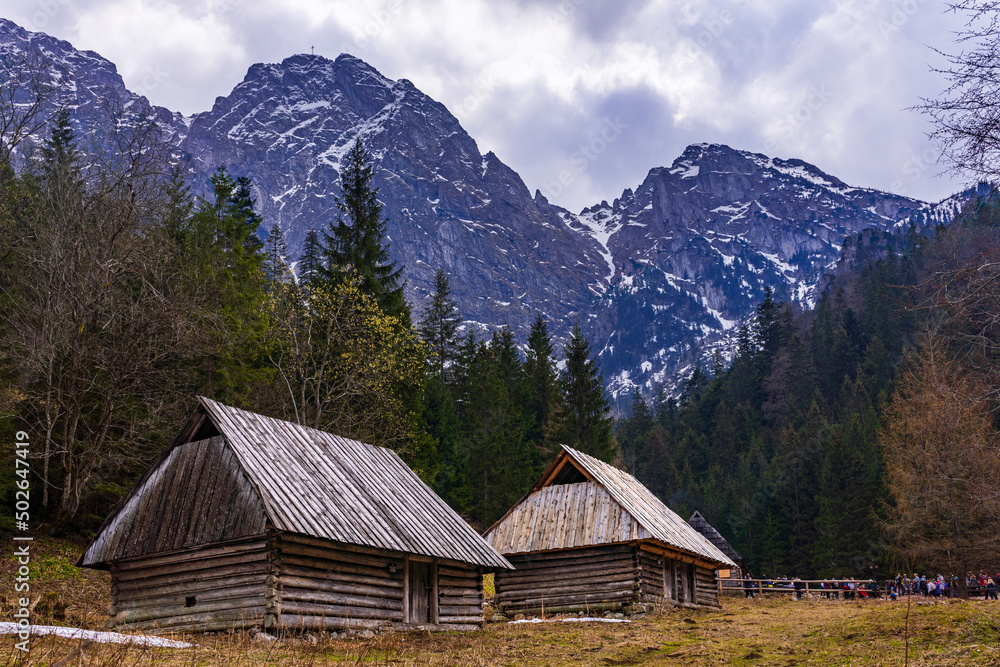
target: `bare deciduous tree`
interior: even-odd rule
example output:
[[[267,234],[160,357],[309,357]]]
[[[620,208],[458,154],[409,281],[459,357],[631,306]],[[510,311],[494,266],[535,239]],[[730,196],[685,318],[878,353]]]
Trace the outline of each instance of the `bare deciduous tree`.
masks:
[[[934,70],[946,77],[948,85],[939,98],[923,99],[917,107],[933,120],[935,127],[929,136],[941,148],[943,159],[953,173],[995,181],[1000,169],[1000,0],[961,0],[947,4],[950,11],[966,15],[966,22],[956,36],[961,49],[958,53],[939,52],[949,62],[946,67]]]
[[[985,400],[980,378],[949,358],[944,341],[929,333],[924,335],[919,351],[908,360],[909,367],[900,379],[897,392],[886,412],[886,426],[880,437],[886,460],[886,484],[891,497],[887,525],[905,562],[922,563],[959,577],[960,592],[964,594],[964,576],[972,568],[1000,566],[1000,437],[994,428],[990,402]]]
[[[137,442],[149,442],[145,432],[181,383],[176,358],[190,351],[191,314],[196,308],[178,288],[183,267],[161,222],[169,213],[164,164],[154,128],[141,118],[119,118],[111,126],[120,137],[108,149],[114,156],[77,154],[67,120],[63,117],[45,148],[45,157],[32,180],[38,184],[32,210],[22,230],[14,262],[5,266],[0,286],[9,305],[0,313],[4,326],[0,348],[17,372],[32,426],[42,431],[44,442],[43,474],[47,502],[50,486],[60,491],[59,508],[62,519],[71,519],[77,512],[85,490],[99,472],[129,462]],[[50,463],[58,464],[59,483],[49,479]]]

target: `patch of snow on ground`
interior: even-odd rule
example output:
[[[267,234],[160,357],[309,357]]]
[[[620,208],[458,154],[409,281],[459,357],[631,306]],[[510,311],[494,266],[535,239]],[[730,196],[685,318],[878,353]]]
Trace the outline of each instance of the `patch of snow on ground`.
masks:
[[[798,178],[840,194],[846,194],[856,191],[858,188],[846,188],[838,187],[832,182],[808,171],[805,167],[801,166],[792,167],[786,166],[778,166],[772,158],[765,162],[759,161],[757,163],[765,168],[769,168],[791,177]]]
[[[768,254],[760,251],[761,255],[777,267],[782,273],[795,272],[796,268],[784,261],[776,254]]]
[[[509,624],[533,624],[547,622],[590,622],[613,623],[631,623],[631,619],[622,619],[591,617],[572,617],[560,619],[547,619],[545,620],[537,618],[510,621]]]
[[[782,220],[769,212],[767,208],[762,205],[758,202],[755,202],[762,213],[764,213],[767,217],[772,218],[776,220]]]
[[[606,278],[609,282],[614,276],[616,271],[611,253],[608,247],[610,236],[619,231],[622,226],[620,216],[613,216],[605,222],[595,220],[592,213],[576,216],[576,219],[584,229],[582,230],[594,239],[600,246],[600,251],[609,267],[609,273]]]
[[[99,643],[130,644],[146,646],[172,648],[186,648],[193,647],[193,644],[168,639],[151,635],[129,635],[112,632],[94,631],[68,627],[31,625],[30,632],[34,635],[42,635],[51,634],[66,638],[94,641]],[[9,622],[0,622],[0,634],[17,634],[21,629],[17,623]]]
[[[745,218],[746,214],[750,207],[750,203],[737,206],[733,205],[727,205],[716,207],[709,212],[714,213],[719,213],[729,215],[729,222],[732,223],[742,218]]]
[[[739,322],[735,320],[730,320],[723,317],[720,311],[709,308],[706,305],[706,309],[714,318],[720,322],[724,330],[729,330],[735,327]]]
[[[670,170],[669,174],[680,174],[680,179],[695,178],[700,172],[700,165],[681,165]]]

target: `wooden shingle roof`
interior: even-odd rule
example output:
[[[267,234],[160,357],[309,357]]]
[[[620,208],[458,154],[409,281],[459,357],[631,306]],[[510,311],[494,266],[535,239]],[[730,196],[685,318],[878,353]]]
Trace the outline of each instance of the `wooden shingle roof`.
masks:
[[[500,553],[510,554],[642,540],[650,540],[724,566],[735,566],[731,559],[664,504],[634,477],[593,457],[563,445],[562,450],[528,495],[484,534],[486,538]]]
[[[687,521],[693,528],[703,535],[722,552],[735,562],[743,561],[743,557],[739,553],[704,517],[697,509]]]
[[[268,523],[275,529],[344,543],[453,560],[495,568],[512,568],[509,562],[494,550],[392,451],[289,422],[237,409],[200,397],[201,410],[221,436],[254,491]],[[148,482],[157,475],[148,473],[108,520],[82,560],[84,564],[104,563],[115,556],[100,545],[114,543],[103,533],[122,524],[116,517],[124,510],[142,504],[143,493],[154,490]],[[190,440],[206,430],[193,419],[186,431]]]

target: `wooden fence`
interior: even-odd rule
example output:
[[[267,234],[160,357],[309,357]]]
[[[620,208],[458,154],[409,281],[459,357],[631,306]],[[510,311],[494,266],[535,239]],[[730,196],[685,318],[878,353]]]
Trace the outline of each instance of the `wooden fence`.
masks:
[[[843,593],[845,598],[852,597],[877,597],[882,591],[873,580],[839,579],[803,580],[740,579],[716,577],[720,594],[744,594],[751,593],[755,595],[776,594],[789,594],[808,595],[814,593],[839,598]]]

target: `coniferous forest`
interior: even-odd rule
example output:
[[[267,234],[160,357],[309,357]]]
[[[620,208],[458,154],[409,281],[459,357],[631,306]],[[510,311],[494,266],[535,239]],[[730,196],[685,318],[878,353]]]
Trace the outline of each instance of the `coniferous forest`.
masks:
[[[0,372],[5,448],[22,429],[32,442],[33,510],[54,534],[88,537],[181,427],[198,395],[395,449],[441,497],[478,527],[486,528],[525,494],[563,443],[626,469],[685,518],[697,508],[743,553],[755,574],[773,576],[866,576],[927,563],[956,572],[996,560],[998,456],[995,401],[998,310],[993,298],[1000,259],[997,203],[990,193],[977,197],[953,225],[861,234],[845,243],[845,259],[810,312],[797,312],[767,296],[740,332],[732,360],[717,354],[712,368],[696,367],[677,395],[634,393],[627,417],[614,424],[595,352],[578,327],[557,347],[540,314],[522,346],[506,326],[485,333],[467,328],[449,290],[449,274],[438,271],[434,292],[416,312],[403,297],[402,269],[392,262],[370,157],[360,139],[345,159],[335,220],[317,221],[295,263],[277,226],[264,233],[247,178],[219,167],[202,197],[192,195],[183,164],[167,150],[151,120],[123,116],[108,124],[120,134],[91,147],[73,133],[67,111],[46,124],[47,138],[15,172],[8,155],[0,168]],[[0,471],[0,493],[12,501],[19,477],[9,466]]]
[[[530,487],[562,443],[610,461],[617,454],[609,405],[590,343],[576,329],[564,349],[556,349],[542,316],[536,321],[526,348],[520,349],[506,326],[488,334],[461,332],[462,317],[451,298],[447,273],[440,272],[427,307],[415,313],[403,297],[402,268],[391,261],[369,154],[359,140],[346,159],[335,220],[319,221],[294,269],[279,228],[263,233],[248,179],[220,167],[211,178],[206,197],[192,196],[181,165],[166,151],[153,122],[125,115],[113,124],[123,135],[103,144],[128,150],[85,148],[64,111],[47,129],[47,139],[18,173],[4,163],[0,195],[2,233],[2,402],[6,443],[20,430],[28,432],[35,456],[33,508],[55,534],[88,536],[181,427],[199,395],[394,449],[456,509],[480,527],[497,519]],[[13,498],[18,476],[4,467],[2,493]]]
[[[679,397],[657,396],[651,403],[634,394],[630,416],[617,425],[624,466],[685,517],[698,508],[740,551],[756,576],[865,577],[929,566],[956,573],[996,562],[995,469],[997,454],[995,399],[993,282],[1000,252],[996,202],[992,193],[974,199],[953,225],[886,233],[866,232],[844,244],[857,261],[844,263],[811,312],[797,312],[767,297],[758,307],[752,324],[740,329],[736,357],[728,368],[694,369]],[[964,422],[969,433],[957,434],[953,425]]]

